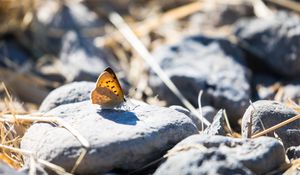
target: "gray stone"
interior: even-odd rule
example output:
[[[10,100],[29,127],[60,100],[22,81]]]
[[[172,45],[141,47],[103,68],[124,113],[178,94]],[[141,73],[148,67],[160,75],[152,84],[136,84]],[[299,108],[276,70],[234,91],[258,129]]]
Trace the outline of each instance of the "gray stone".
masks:
[[[211,106],[203,106],[202,109],[202,113],[203,117],[207,119],[210,123],[212,123],[214,118],[218,111],[213,107]]]
[[[169,157],[166,162],[163,163],[156,171],[153,175],[172,175],[176,174],[185,175],[209,175],[207,174],[216,175],[222,175],[237,174],[250,175],[254,174],[247,168],[242,164],[229,156],[216,149],[210,149],[206,152],[202,152],[198,150],[193,149],[188,151],[178,153],[177,155]]]
[[[189,110],[181,106],[177,105],[173,105],[169,107],[169,108],[173,109],[179,112],[181,112],[190,117],[195,124],[197,126],[198,130],[202,130],[202,123],[200,119],[189,111]],[[217,113],[217,111],[211,106],[205,106],[203,107],[202,108],[202,113],[203,117],[207,119],[210,123],[214,120],[213,119]],[[205,128],[205,123],[204,126]]]
[[[219,111],[214,118],[214,119],[210,126],[208,127],[204,130],[204,134],[209,135],[221,135],[225,136],[230,133],[226,123],[225,117],[223,111],[224,110],[219,110]]]
[[[295,116],[298,114],[297,112],[283,104],[278,102],[265,100],[261,100],[255,102],[249,106],[244,115],[242,121],[242,136],[247,138],[248,133],[248,129],[250,118],[252,118],[252,135],[259,132],[271,127]],[[300,139],[299,141],[300,133],[300,120],[295,121],[275,130],[276,135],[280,138],[286,148],[291,146],[295,146],[300,145]],[[275,137],[274,132],[271,132],[266,135]]]
[[[212,9],[210,5],[206,6],[205,5],[202,7],[200,12],[191,15],[191,16],[188,20],[188,29],[192,31],[194,33],[204,33],[213,28],[214,30],[214,28],[226,25],[230,25],[242,18],[254,16],[253,10],[253,6],[251,2],[244,1],[241,3],[237,4],[225,3],[219,6],[218,5],[213,7]],[[219,35],[222,35],[222,31],[221,34]]]
[[[289,147],[286,151],[286,153],[288,157],[290,160],[294,160],[300,158],[300,146],[293,146]]]
[[[136,105],[128,100],[120,109],[108,110],[102,109],[97,105],[92,105],[90,101],[86,101],[58,106],[47,113],[58,117],[62,117],[64,121],[68,123],[75,129],[80,132],[81,135],[88,140],[91,146],[88,150],[87,154],[80,165],[77,171],[78,174],[95,173],[104,173],[114,169],[119,169],[130,170],[139,168],[153,160],[159,158],[167,150],[183,139],[193,134],[199,133],[191,119],[182,113],[176,111],[169,108],[140,104]],[[27,130],[21,142],[21,148],[33,151],[38,157],[59,165],[69,171],[73,166],[79,155],[81,146],[78,140],[67,130],[49,123],[36,123]]]
[[[267,66],[279,74],[287,76],[295,76],[299,75],[300,71],[300,27],[299,29],[300,22],[300,18],[296,15],[288,14],[285,12],[276,14],[273,18],[264,19],[260,18],[245,19],[241,21],[237,24],[235,33],[242,47],[257,57],[260,61],[264,62]]]
[[[254,94],[254,98],[253,96],[254,101],[261,100],[274,100],[276,93],[279,87],[277,81],[278,83],[279,79],[272,75],[264,73],[257,73],[253,75],[253,80]]]
[[[194,106],[198,106],[198,95],[200,90],[203,90],[203,94],[202,98],[203,106],[208,105],[218,108],[225,108],[232,123],[237,123],[237,121],[243,114],[248,104],[250,96],[250,88],[249,81],[250,75],[248,69],[245,67],[246,63],[241,51],[225,39],[208,38],[203,36],[193,36],[185,39],[178,44],[170,46],[161,47],[154,52],[154,57],[159,61],[160,65],[183,94]],[[180,104],[179,100],[169,90],[156,75],[152,74],[150,77],[150,84],[161,99],[165,100],[170,104]]]
[[[48,171],[47,173],[46,171],[42,165],[38,164],[36,164],[36,165],[35,169],[36,167],[35,175],[48,175]],[[27,175],[29,175],[30,171],[30,167],[26,165],[23,167],[22,167],[19,171]],[[49,174],[54,174],[52,173],[56,174],[55,173],[50,171]]]
[[[240,164],[247,168],[255,174],[265,174],[277,168],[285,163],[285,152],[282,144],[277,140],[273,138],[269,137],[262,137],[254,139],[245,139],[235,138],[220,136],[211,136],[201,134],[203,135],[194,135],[189,137],[185,139],[179,143],[174,147],[175,150],[179,148],[187,147],[195,145],[203,146],[207,148],[206,150],[197,150],[205,154],[209,155],[213,152],[215,157],[219,157],[217,155],[221,154],[225,162],[223,163],[215,162],[215,159],[210,159],[203,156],[199,161],[198,155],[201,157],[200,153],[196,156],[192,154],[188,154],[188,158],[184,158],[185,156],[173,161],[171,160],[164,163],[161,166],[158,170],[165,169],[168,167],[174,168],[174,170],[178,170],[177,167],[188,167],[196,160],[203,163],[199,164],[201,165],[205,164],[202,161],[207,161],[207,164],[213,166],[214,164],[218,164],[217,169],[221,169],[223,165],[225,169],[229,169],[226,163],[230,163],[235,162],[235,167],[240,171]],[[192,167],[202,173],[202,170],[209,171],[208,167],[197,166],[199,167]],[[185,151],[189,152],[191,149],[185,149]],[[180,152],[175,156],[179,156],[182,154]],[[174,159],[171,156],[170,159]],[[234,161],[228,160],[230,159]]]
[[[50,110],[60,105],[78,102],[85,101],[90,99],[90,94],[91,90],[95,87],[95,83],[82,81],[83,82],[75,82],[68,84],[62,86],[50,92],[46,98],[45,98],[40,106],[39,111],[41,112],[45,112]]]
[[[25,64],[29,64],[33,62],[32,61],[30,58],[31,58],[28,52],[17,42],[12,38],[7,38],[9,39],[1,40],[0,43],[0,66],[2,67],[6,67],[14,69],[18,68],[18,66],[21,66],[26,67]]]
[[[284,85],[282,89],[281,88],[282,92],[282,95],[279,100],[283,102],[288,102],[290,100],[295,101],[293,102],[299,103],[300,99],[300,85],[299,81],[297,82],[291,82],[290,84]]]
[[[3,175],[26,175],[26,174],[22,172],[18,172],[17,170],[11,168],[7,165],[3,163],[0,161],[0,174]]]
[[[91,35],[89,31],[93,31],[93,29],[103,27],[105,23],[99,19],[97,14],[87,8],[84,4],[73,1],[69,3],[61,4],[58,2],[50,0],[44,0],[39,3],[39,7],[36,13],[37,20],[33,22],[32,29],[31,27],[33,37],[34,37],[39,45],[36,46],[48,52],[58,54],[61,48],[62,37],[64,33],[70,30],[80,31],[83,36],[88,39],[93,39],[98,36],[101,35],[101,31],[95,32]]]
[[[76,31],[68,31],[64,36],[62,40],[63,44],[62,43],[62,48],[60,52],[60,59],[62,64],[61,72],[64,76],[68,82],[86,80],[93,81],[97,80],[97,78],[102,71],[109,65],[107,61],[109,57],[104,51],[99,49],[94,46],[93,41],[86,38]]]

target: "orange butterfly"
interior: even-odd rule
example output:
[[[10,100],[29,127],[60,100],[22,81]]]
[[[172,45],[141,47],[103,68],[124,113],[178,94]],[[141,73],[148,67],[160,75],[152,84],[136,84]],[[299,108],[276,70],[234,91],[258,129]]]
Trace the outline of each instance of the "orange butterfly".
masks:
[[[119,82],[113,70],[109,67],[104,70],[104,71],[98,78],[95,89],[92,90],[91,95],[91,99],[93,104],[97,104],[101,105],[101,108],[106,109],[112,109],[126,101],[124,97],[124,94]]]

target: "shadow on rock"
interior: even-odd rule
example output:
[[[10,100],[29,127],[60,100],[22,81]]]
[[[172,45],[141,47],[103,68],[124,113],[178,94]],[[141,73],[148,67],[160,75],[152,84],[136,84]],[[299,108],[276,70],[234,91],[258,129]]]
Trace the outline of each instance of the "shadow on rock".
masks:
[[[137,121],[139,121],[139,120],[135,114],[135,113],[127,111],[121,110],[105,109],[101,109],[96,112],[104,118],[112,121],[116,123],[128,125],[136,125]]]

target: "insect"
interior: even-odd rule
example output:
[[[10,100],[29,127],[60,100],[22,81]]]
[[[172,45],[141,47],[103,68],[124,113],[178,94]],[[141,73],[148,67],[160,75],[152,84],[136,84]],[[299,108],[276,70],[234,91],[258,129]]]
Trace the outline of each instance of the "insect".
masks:
[[[104,109],[112,109],[126,101],[124,97],[124,94],[119,82],[113,70],[109,67],[104,70],[104,71],[98,78],[95,89],[92,90],[91,95],[91,100],[93,104],[98,104]]]

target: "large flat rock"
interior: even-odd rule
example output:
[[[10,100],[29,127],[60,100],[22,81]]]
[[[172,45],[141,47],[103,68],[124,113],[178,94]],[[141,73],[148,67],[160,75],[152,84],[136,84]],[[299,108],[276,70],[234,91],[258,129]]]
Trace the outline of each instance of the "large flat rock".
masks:
[[[196,127],[189,117],[184,114],[168,108],[160,107],[143,104],[135,105],[131,100],[123,106],[127,111],[117,110],[103,110],[97,105],[92,105],[90,101],[86,101],[58,106],[46,113],[61,117],[73,127],[77,130],[90,142],[91,146],[86,156],[76,172],[80,174],[93,173],[104,173],[114,169],[120,169],[129,170],[138,168],[163,155],[170,148],[183,139],[198,132]],[[24,136],[21,143],[21,148],[33,151],[38,157],[59,165],[69,170],[72,168],[80,152],[81,145],[77,139],[65,129],[49,123],[36,123],[30,127]]]

